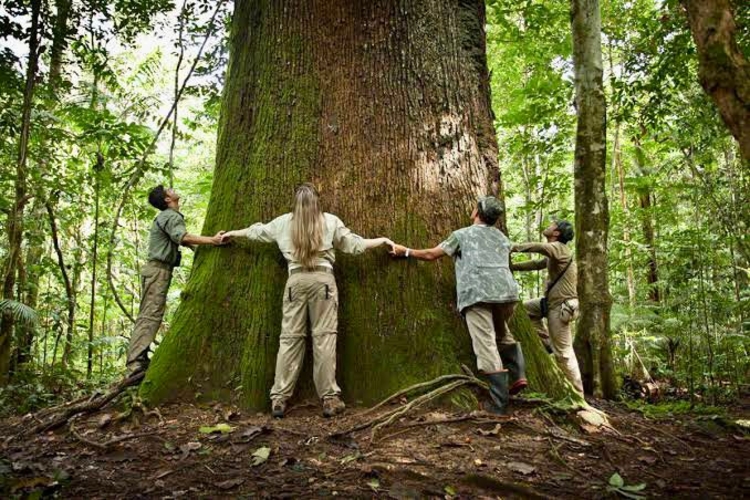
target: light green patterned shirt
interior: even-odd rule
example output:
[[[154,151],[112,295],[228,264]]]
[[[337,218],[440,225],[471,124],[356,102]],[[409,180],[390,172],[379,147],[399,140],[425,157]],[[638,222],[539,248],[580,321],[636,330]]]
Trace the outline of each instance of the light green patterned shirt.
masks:
[[[478,303],[504,303],[518,301],[519,288],[509,268],[509,259],[511,242],[499,229],[482,224],[476,224],[471,226],[454,231],[440,246],[448,255],[454,257],[457,286],[457,306],[459,311]]]

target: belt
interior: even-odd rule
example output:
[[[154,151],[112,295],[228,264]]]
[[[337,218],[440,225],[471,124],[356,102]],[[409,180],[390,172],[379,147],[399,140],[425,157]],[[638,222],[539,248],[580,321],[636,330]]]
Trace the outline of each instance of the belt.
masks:
[[[303,267],[293,269],[289,271],[289,275],[305,272],[324,272],[334,274],[334,272],[332,268],[325,266],[316,266],[311,269],[307,269]]]
[[[152,259],[147,262],[147,264],[153,265],[156,267],[166,270],[171,271],[173,268],[173,266],[167,263],[158,260]]]

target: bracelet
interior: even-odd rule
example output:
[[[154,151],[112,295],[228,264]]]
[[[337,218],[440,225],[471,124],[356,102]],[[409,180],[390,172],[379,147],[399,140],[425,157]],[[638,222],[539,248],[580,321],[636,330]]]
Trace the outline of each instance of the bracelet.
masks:
[[[405,258],[409,258],[411,250],[412,249],[407,248],[405,254]]]

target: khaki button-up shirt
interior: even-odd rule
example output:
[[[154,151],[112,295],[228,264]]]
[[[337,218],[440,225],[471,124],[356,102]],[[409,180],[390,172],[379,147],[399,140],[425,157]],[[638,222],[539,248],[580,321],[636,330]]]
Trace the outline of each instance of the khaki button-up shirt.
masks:
[[[511,264],[510,269],[516,271],[525,271],[547,269],[548,273],[548,279],[547,284],[553,283],[564,270],[565,273],[551,290],[548,296],[549,306],[556,307],[562,304],[565,300],[577,298],[577,266],[572,252],[568,246],[561,242],[556,241],[549,243],[525,243],[512,246],[514,252],[532,252],[542,254],[546,258]],[[568,262],[572,262],[569,268],[565,271]]]
[[[149,236],[148,259],[162,262],[169,265],[175,265],[179,246],[186,232],[186,227],[182,214],[170,208],[167,208],[159,213],[151,225]]]

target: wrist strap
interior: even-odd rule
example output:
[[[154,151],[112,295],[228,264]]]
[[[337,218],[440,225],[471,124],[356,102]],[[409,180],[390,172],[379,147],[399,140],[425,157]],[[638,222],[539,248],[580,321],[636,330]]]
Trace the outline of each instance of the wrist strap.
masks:
[[[405,257],[408,258],[409,258],[411,250],[412,249],[407,248],[405,253]]]

